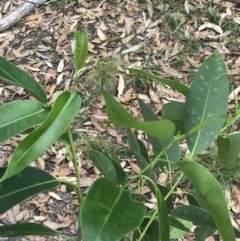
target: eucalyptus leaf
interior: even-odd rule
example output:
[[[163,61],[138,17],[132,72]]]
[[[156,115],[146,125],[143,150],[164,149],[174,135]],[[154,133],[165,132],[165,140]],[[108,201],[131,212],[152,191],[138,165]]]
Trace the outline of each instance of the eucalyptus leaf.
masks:
[[[136,229],[140,225],[143,220],[146,210],[145,206],[141,203],[135,202],[130,198],[130,191],[120,189],[109,180],[105,178],[98,178],[92,185],[87,195],[82,207],[81,212],[81,223],[82,228],[83,240],[92,241],[118,241],[127,234]]]
[[[209,119],[220,116],[225,114],[227,110],[229,90],[229,86],[228,81],[226,68],[224,62],[219,54],[216,50],[215,53],[202,64],[199,69],[193,80],[189,91],[187,97],[186,103],[184,124],[185,126],[185,133],[188,133],[191,129]],[[217,120],[194,133],[187,136],[186,140],[189,148],[191,152],[196,153],[200,153],[205,149],[210,146],[220,132],[222,127],[224,123],[224,119],[218,118]]]
[[[10,237],[29,236],[35,235],[44,236],[58,236],[58,233],[55,231],[41,224],[35,223],[19,223],[15,224],[11,224],[9,225],[0,226],[0,237]]]
[[[217,140],[218,146],[218,152],[219,160],[225,165],[229,167],[230,167],[236,164],[236,161],[240,152],[240,132],[235,132],[237,133],[233,133],[226,135],[220,136],[219,135]]]
[[[80,97],[74,92],[65,92],[59,95],[50,113],[46,119],[40,127],[28,135],[19,145],[15,150],[11,158],[7,169],[0,182],[2,182],[8,178],[18,173],[28,166],[32,162],[40,156],[48,148],[57,140],[69,125],[75,116],[78,111],[80,107],[81,103]]]
[[[113,96],[112,96],[105,90],[100,86],[99,86],[104,96],[106,103],[108,116],[110,121],[114,124],[118,126],[123,126],[125,127],[138,129],[143,131],[150,135],[159,139],[163,141],[169,138],[174,133],[175,129],[174,125],[172,122],[165,120],[142,122],[138,121],[131,116],[125,109],[124,107],[117,102]]]
[[[17,204],[34,195],[41,192],[55,187],[58,185],[58,181],[48,173],[39,169],[32,167],[27,167],[22,171],[16,175],[15,175],[4,181],[0,185],[0,215],[4,213]],[[3,166],[0,170],[0,179],[3,176],[7,168]]]
[[[222,190],[219,184],[215,178],[206,168],[199,164],[191,161],[183,161],[176,164],[184,174],[188,177],[195,188],[202,197],[205,202],[222,237],[224,241],[235,241],[235,237],[228,210],[228,207]]]
[[[156,81],[167,85],[173,89],[177,91],[185,96],[187,96],[189,89],[188,87],[180,82],[175,81],[161,78],[154,75],[145,71],[139,69],[129,68],[125,68],[127,69],[131,72],[140,75],[145,76],[152,79],[156,80]]]
[[[30,100],[22,100],[18,101],[14,101],[0,106],[0,143],[2,143],[6,141],[17,134],[18,134],[29,128],[39,124],[43,122],[46,118],[49,113],[49,111],[43,108],[43,104],[39,102]]]
[[[116,172],[113,164],[111,160],[103,153],[97,150],[93,149],[92,149],[90,150],[89,151],[89,157],[90,159],[99,171],[107,178],[113,182],[115,182],[116,178]]]
[[[29,92],[36,98],[40,101],[44,103],[48,103],[47,97],[44,91],[37,81],[24,71],[14,65],[0,56],[0,80],[1,80],[8,83],[9,82],[15,85],[23,87],[23,88]]]

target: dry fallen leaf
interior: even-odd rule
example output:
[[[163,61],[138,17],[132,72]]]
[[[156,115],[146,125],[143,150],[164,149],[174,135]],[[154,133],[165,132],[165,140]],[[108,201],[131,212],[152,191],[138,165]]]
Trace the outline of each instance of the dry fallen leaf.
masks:
[[[118,90],[118,99],[123,93],[123,91],[125,86],[124,79],[122,74],[119,74]]]

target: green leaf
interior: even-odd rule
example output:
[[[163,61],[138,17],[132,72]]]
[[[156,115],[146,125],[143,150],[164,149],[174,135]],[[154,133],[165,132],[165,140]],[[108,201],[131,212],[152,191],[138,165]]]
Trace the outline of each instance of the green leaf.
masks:
[[[185,230],[191,230],[189,229],[193,226],[192,223],[185,220],[180,219],[176,219],[180,224],[181,222],[181,226],[178,225],[179,228],[175,227],[175,225],[171,225],[170,230],[170,238],[173,239],[177,239],[183,237],[188,231]]]
[[[157,187],[156,186],[155,191],[157,200],[158,216],[159,225],[160,235],[160,240],[169,241],[170,241],[170,229],[168,215],[168,209],[162,193],[161,193],[159,188]]]
[[[191,190],[187,195],[187,197],[189,204],[195,206],[200,207],[208,211],[208,209],[204,200],[200,194],[195,190]]]
[[[49,112],[44,109],[43,108],[43,104],[35,101],[29,100],[19,100],[21,101],[16,101],[0,106],[0,143],[2,143],[6,141],[17,134],[18,134],[31,127],[41,123],[45,120]]]
[[[185,220],[190,221],[196,226],[203,226],[211,228],[216,230],[218,228],[217,227],[210,213],[204,209],[203,209],[199,207],[187,205],[182,206],[178,207],[177,208],[173,210],[171,215]],[[234,228],[234,233],[235,231],[236,238],[240,238],[240,231]]]
[[[48,173],[39,169],[31,167],[27,167],[26,169],[16,175],[15,175],[4,181],[0,185],[0,215],[4,213],[11,208],[17,204],[34,195],[41,192],[55,187],[58,185],[58,181]],[[7,168],[3,167],[4,168],[0,168],[0,178],[3,176]]]
[[[58,140],[65,144],[70,145],[71,145],[68,134],[66,131],[65,133],[64,133],[60,136]],[[73,132],[72,134],[73,142],[75,142],[78,138],[79,137],[78,133]]]
[[[85,65],[86,57],[87,59],[88,47],[88,36],[86,26],[84,31],[75,31],[74,36],[76,42],[76,46],[74,56],[75,72],[77,72]]]
[[[175,200],[175,194],[173,193],[169,196],[168,196],[167,200],[165,200],[167,207],[169,212],[171,212],[171,211],[173,207],[173,200]],[[170,191],[171,190],[159,184],[157,184],[158,189],[159,189],[162,194],[164,198],[169,194]]]
[[[0,80],[2,77],[3,81],[11,82],[14,84],[22,87],[29,92],[40,101],[44,103],[48,103],[47,97],[44,91],[37,81],[24,71],[14,65],[0,56]]]
[[[131,72],[133,72],[133,73],[148,77],[149,78],[153,79],[159,82],[167,85],[173,89],[177,91],[185,96],[187,96],[189,89],[187,86],[179,82],[171,80],[164,79],[156,76],[145,71],[139,69],[129,68],[125,68],[127,69]]]
[[[175,127],[175,131],[174,135],[177,135],[178,133],[183,134],[185,133],[184,128],[185,110],[185,103],[183,102],[170,102],[164,105],[163,104],[162,113],[162,119],[169,120],[170,120],[174,123]]]
[[[90,149],[92,150],[89,150],[89,157],[90,159],[97,168],[104,176],[110,180],[110,181],[115,182],[116,178],[116,172],[114,166],[112,162],[106,155],[99,151],[94,149]]]
[[[194,78],[191,86],[187,96],[185,114],[185,118],[184,122],[185,126],[185,133],[188,133],[191,129],[197,125],[201,124],[205,121],[211,118],[218,117],[225,114],[227,110],[229,90],[227,74],[226,69],[224,62],[217,51],[202,64]],[[219,133],[224,123],[224,119],[217,119],[217,120],[186,138],[187,142],[189,148],[192,153],[200,153],[205,149],[212,144],[216,137]]]
[[[171,236],[169,237],[174,238],[172,233],[176,233],[180,232],[177,230],[183,231],[185,232],[180,234],[182,235],[177,236],[177,238],[181,237],[186,233],[190,232],[190,228],[193,226],[192,223],[188,222],[186,223],[182,222],[182,221],[186,221],[187,220],[182,220],[180,219],[181,221],[178,221],[180,220],[171,215],[169,215],[169,223],[171,227],[170,228],[171,232],[170,234]],[[185,224],[187,225],[185,227],[184,223]]]
[[[188,161],[184,161],[176,164],[187,177],[188,177],[195,188],[202,197],[206,204],[215,222],[224,241],[234,241],[235,238],[231,222],[225,197],[219,184],[212,174],[204,167],[194,162]]]
[[[120,189],[110,181],[104,178],[99,178],[94,182],[89,191],[83,204],[81,212],[81,220],[82,228],[83,240],[92,241],[116,241],[120,239],[125,235],[136,229],[141,223],[143,219],[146,212],[146,209],[143,203],[134,202],[130,197],[130,191]]]
[[[120,161],[117,156],[113,153],[111,155],[111,159],[110,159],[112,162],[114,166],[116,173],[116,178],[118,185],[122,185],[125,182],[126,178],[126,174],[123,169],[120,163]]]
[[[148,152],[144,144],[141,140],[137,139],[138,144],[140,151],[140,152],[145,159],[146,159],[148,163],[150,163],[149,156],[148,157]]]
[[[196,227],[194,230],[195,240],[198,241],[203,241],[205,240],[210,236],[214,234],[216,230],[205,226],[198,226],[200,227]]]
[[[177,162],[180,161],[181,155],[180,156],[180,151],[178,143],[173,143],[170,148],[167,149],[165,153],[161,156],[161,159],[169,160],[173,162]],[[166,140],[162,143],[157,139],[153,137],[150,135],[148,135],[148,138],[153,147],[155,151],[155,156],[156,156],[161,152],[163,148],[168,147],[168,146],[172,141],[174,137],[173,136],[173,135]],[[158,118],[152,111],[143,101],[138,98],[138,102],[141,108],[143,115],[145,121],[151,121],[158,120]],[[168,168],[169,168],[168,162],[163,164]],[[175,169],[175,166],[171,165],[171,168]]]
[[[129,128],[126,128],[126,131],[130,148],[134,155],[136,159],[139,166],[140,166],[141,170],[145,169],[149,164],[148,162],[141,153],[138,144],[137,139],[134,134],[133,134]],[[144,176],[145,175],[150,178],[153,182],[147,180],[147,182],[151,190],[151,191],[155,193],[155,185],[152,184],[155,183],[156,183],[156,178],[154,173],[152,169],[150,168],[149,168],[144,172]]]
[[[28,166],[32,162],[36,159],[48,148],[57,140],[69,125],[75,116],[78,111],[80,107],[81,103],[80,97],[74,92],[65,92],[59,95],[49,115],[41,126],[26,137],[19,145],[15,150],[13,154],[7,169],[4,175],[0,181],[1,182],[14,175],[18,173]]]
[[[175,128],[173,123],[169,121],[165,120],[154,121],[148,122],[140,122],[135,119],[126,111],[124,107],[117,102],[113,96],[112,96],[100,86],[99,86],[104,96],[106,103],[108,116],[110,121],[114,124],[118,126],[122,126],[131,128],[135,128],[143,131],[152,136],[157,138],[161,140],[165,140],[169,138],[174,132]]]
[[[229,167],[234,166],[232,165],[236,164],[236,161],[240,152],[240,133],[238,132],[236,133],[234,133],[222,136],[218,136],[217,142],[218,144],[218,152],[219,160],[224,164]]]
[[[15,224],[0,226],[0,237],[11,237],[28,236],[32,235],[51,236],[58,236],[58,233],[55,231],[41,224],[33,223],[17,223],[19,224]]]

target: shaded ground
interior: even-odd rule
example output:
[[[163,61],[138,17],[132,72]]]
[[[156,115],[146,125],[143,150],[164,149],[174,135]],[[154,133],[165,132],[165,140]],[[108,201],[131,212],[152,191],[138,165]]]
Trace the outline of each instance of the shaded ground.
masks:
[[[82,164],[81,170],[83,190],[87,190],[93,181],[99,174],[89,161],[86,152],[90,142],[96,143],[107,152],[115,148],[123,163],[126,170],[136,172],[138,168],[128,149],[124,132],[121,128],[117,129],[108,123],[103,99],[93,82],[98,81],[115,95],[136,118],[141,118],[141,114],[135,99],[135,93],[153,108],[157,114],[161,115],[162,105],[172,100],[184,101],[183,97],[165,86],[154,83],[142,76],[137,77],[123,69],[122,65],[140,67],[165,78],[175,79],[184,83],[190,84],[195,72],[200,64],[217,49],[223,55],[228,71],[229,78],[232,88],[236,88],[239,84],[240,55],[239,14],[238,4],[224,1],[163,1],[151,0],[127,1],[115,0],[86,2],[82,1],[53,1],[41,6],[29,16],[12,27],[0,34],[0,54],[32,75],[39,81],[46,91],[51,102],[55,100],[58,94],[69,88],[73,73],[73,35],[76,28],[84,28],[84,22],[88,25],[89,37],[89,54],[86,67],[79,77],[79,93],[83,99],[83,107],[73,125],[75,130],[81,134],[77,143],[78,157]],[[47,193],[38,195],[21,205],[16,207],[0,217],[1,223],[13,223],[23,221],[34,221],[43,223],[66,234],[76,235],[76,220],[77,200],[74,194],[66,193],[65,186],[60,185],[57,189]],[[54,176],[74,180],[73,168],[66,153],[66,148],[59,143],[52,146],[34,165],[46,170]],[[0,83],[0,103],[5,103],[15,99],[32,98],[23,89]],[[6,165],[10,155],[23,137],[19,136],[0,146],[0,166]],[[238,205],[239,193],[236,185],[234,191],[229,191],[229,204],[233,212],[236,228],[240,222],[235,216],[240,213]],[[6,14],[23,1],[1,1],[0,6],[2,15]],[[140,131],[137,136],[148,146],[148,141]],[[163,185],[168,182],[162,173],[158,178]],[[33,237],[24,240],[53,240]],[[182,240],[195,240],[190,235]],[[234,107],[230,101],[229,112]],[[235,130],[240,130],[238,125]]]

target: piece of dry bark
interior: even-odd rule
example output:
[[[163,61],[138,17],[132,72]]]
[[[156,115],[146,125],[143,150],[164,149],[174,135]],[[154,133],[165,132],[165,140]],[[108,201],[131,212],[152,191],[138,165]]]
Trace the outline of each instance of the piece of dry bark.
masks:
[[[30,13],[37,7],[47,0],[25,0],[27,1],[18,7],[13,11],[5,16],[1,19],[0,20],[0,32],[4,31],[5,30],[13,25],[17,22],[22,18]]]

